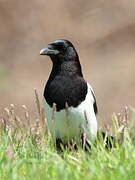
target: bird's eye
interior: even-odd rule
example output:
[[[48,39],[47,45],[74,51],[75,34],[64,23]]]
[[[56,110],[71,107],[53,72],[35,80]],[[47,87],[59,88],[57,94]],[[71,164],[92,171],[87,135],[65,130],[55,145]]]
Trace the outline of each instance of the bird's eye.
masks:
[[[63,44],[57,44],[56,47],[56,49],[61,50],[65,49],[64,48]]]

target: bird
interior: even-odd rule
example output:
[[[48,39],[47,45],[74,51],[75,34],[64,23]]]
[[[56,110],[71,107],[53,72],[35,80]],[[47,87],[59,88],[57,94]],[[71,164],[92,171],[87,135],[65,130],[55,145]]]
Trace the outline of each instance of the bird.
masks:
[[[49,43],[45,48],[41,49],[40,54],[41,55],[49,56],[52,62],[52,69],[47,82],[45,86],[43,95],[44,97],[44,101],[45,113],[49,130],[52,137],[56,144],[57,151],[61,150],[61,144],[66,147],[70,143],[75,142],[75,144],[80,145],[86,149],[86,145],[94,142],[97,135],[97,120],[96,116],[98,112],[97,104],[94,91],[89,83],[84,79],[80,62],[78,54],[73,44],[68,40],[62,39],[58,39],[60,40],[55,40]]]

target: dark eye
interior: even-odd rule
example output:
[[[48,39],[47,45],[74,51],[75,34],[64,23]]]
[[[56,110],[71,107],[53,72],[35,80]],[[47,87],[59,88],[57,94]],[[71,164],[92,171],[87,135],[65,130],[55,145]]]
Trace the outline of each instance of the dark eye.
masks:
[[[56,49],[60,50],[64,50],[64,48],[63,44],[59,43],[61,44],[57,44],[56,47]]]

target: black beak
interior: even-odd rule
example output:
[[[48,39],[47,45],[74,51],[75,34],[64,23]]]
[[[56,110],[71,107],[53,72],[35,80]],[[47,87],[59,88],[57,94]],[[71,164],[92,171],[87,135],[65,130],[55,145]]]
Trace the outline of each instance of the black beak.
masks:
[[[43,48],[42,50],[41,48],[40,55],[47,55],[48,56],[55,55],[59,54],[59,51],[54,49],[47,48]]]

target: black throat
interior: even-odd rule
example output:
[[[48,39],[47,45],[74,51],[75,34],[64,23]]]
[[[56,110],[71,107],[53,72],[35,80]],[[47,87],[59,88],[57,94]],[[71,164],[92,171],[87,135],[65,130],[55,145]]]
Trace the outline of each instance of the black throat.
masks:
[[[53,65],[52,70],[44,90],[44,97],[48,104],[52,107],[54,102],[56,105],[57,111],[59,111],[66,108],[65,107],[66,103],[67,103],[69,107],[76,107],[85,99],[87,92],[87,84],[85,80],[83,78],[81,67],[79,60],[80,59],[77,59],[73,61],[61,61],[58,59],[52,59]]]

